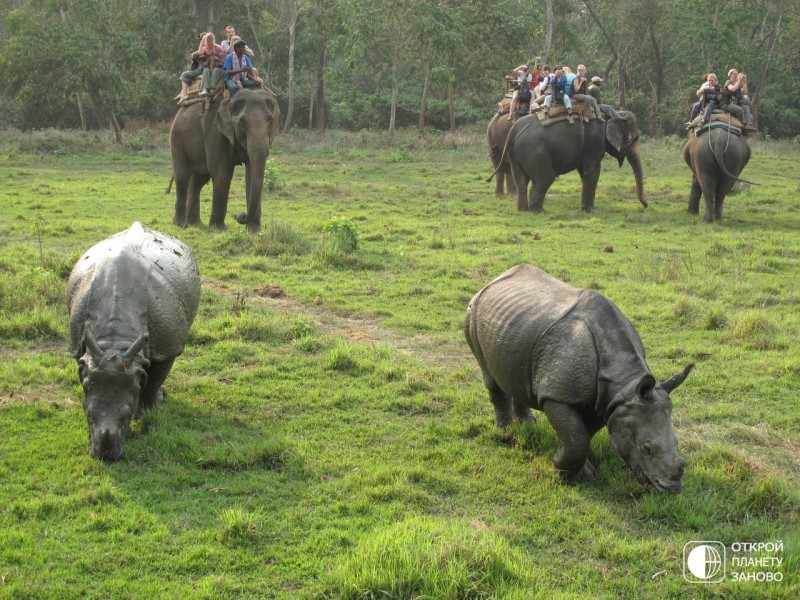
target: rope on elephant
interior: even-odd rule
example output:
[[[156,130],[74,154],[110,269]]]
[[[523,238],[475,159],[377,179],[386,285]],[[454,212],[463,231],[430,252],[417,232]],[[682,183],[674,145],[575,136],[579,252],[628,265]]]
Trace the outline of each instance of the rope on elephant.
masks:
[[[533,122],[533,119],[527,119],[526,123],[525,121],[525,126],[520,129],[520,130],[511,141],[510,145],[512,145]],[[525,119],[527,117],[522,117],[521,121]]]

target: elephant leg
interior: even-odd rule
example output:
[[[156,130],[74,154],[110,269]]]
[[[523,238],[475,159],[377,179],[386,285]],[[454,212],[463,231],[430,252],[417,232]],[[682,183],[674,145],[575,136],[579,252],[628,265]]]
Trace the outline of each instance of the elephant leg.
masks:
[[[530,179],[526,173],[517,165],[512,160],[511,165],[511,169],[517,190],[517,207],[518,211],[528,211],[528,186],[530,182]]]
[[[543,212],[543,205],[546,194],[556,178],[554,174],[550,168],[546,173],[540,174],[537,173],[537,176],[533,183],[530,201],[530,210],[534,212]]]
[[[688,202],[688,213],[695,215],[699,214],[699,204],[702,194],[702,190],[699,182],[697,176],[693,174],[693,179]]]
[[[576,480],[580,479],[591,480],[596,472],[590,463],[587,468],[591,437],[587,428],[580,415],[570,406],[554,401],[545,401],[543,407],[544,412],[562,444],[561,448],[557,451],[553,459],[554,465],[564,479],[569,480]]]
[[[598,165],[581,172],[582,186],[582,210],[586,212],[593,212],[596,189],[599,180],[600,172],[600,167]]]
[[[722,221],[723,209],[724,201],[726,197],[732,190],[736,182],[734,179],[725,177],[723,181],[718,184],[715,205],[715,212],[714,216],[716,221]],[[735,172],[732,169],[731,172]]]
[[[517,193],[517,189],[516,184],[511,172],[510,164],[507,161],[500,170],[504,174],[506,187],[506,191],[508,195],[514,195]],[[502,193],[502,187],[501,190]]]
[[[715,220],[716,208],[716,201],[718,186],[716,179],[713,179],[702,186],[705,205],[704,222],[709,223],[713,222]]]
[[[152,408],[159,400],[165,398],[166,392],[162,386],[173,365],[175,357],[164,361],[151,363],[147,370],[147,383],[140,393],[139,410]],[[135,416],[140,416],[140,413]]]
[[[500,163],[500,158],[501,150],[495,146],[490,148],[489,154],[493,167],[496,172],[495,183],[495,192],[494,190],[495,197],[499,198],[504,195],[505,184],[505,180],[507,176],[508,167],[505,164],[501,166]]]
[[[174,175],[175,179],[176,199],[173,218],[173,224],[180,227],[185,227],[188,225],[187,220],[187,209],[189,182],[190,176],[184,172],[178,172],[177,169]]]
[[[188,225],[200,225],[200,194],[202,189],[210,179],[210,176],[206,175],[193,174],[190,176],[187,197],[187,219]]]
[[[225,220],[227,209],[230,187],[233,174],[233,165],[225,165],[219,167],[212,178],[213,182],[212,209],[209,224],[209,229],[226,230]]]

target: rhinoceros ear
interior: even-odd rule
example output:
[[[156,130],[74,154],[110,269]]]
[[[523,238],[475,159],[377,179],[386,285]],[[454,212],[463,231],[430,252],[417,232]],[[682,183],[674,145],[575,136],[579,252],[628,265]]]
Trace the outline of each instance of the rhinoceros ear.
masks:
[[[677,374],[660,384],[662,388],[669,394],[685,380],[696,364],[691,363],[686,366],[682,372]]]
[[[649,374],[645,374],[638,383],[636,387],[636,393],[639,398],[643,400],[648,400],[656,384],[656,380],[653,376]]]

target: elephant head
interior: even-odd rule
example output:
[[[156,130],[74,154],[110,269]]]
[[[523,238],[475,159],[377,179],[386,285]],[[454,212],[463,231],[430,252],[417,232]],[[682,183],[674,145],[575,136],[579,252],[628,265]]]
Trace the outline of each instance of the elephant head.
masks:
[[[138,409],[140,391],[146,384],[146,369],[150,363],[146,357],[148,334],[143,334],[124,351],[102,349],[93,336],[90,326],[87,322],[84,334],[83,346],[86,352],[79,358],[79,375],[84,391],[84,409],[88,424],[89,434],[90,456],[106,460],[118,460],[122,454],[124,441],[130,432],[130,424]]]
[[[641,483],[651,485],[658,490],[674,492],[680,491],[682,485],[681,481],[685,466],[685,461],[678,451],[677,441],[670,419],[672,407],[669,393],[684,381],[695,365],[690,363],[682,372],[658,384],[652,375],[646,374],[620,391],[610,404],[607,426],[613,447],[629,466]]]
[[[265,90],[253,90],[245,89],[238,91],[229,101],[223,101],[214,121],[214,125],[225,138],[230,148],[230,157],[234,164],[245,163],[247,188],[247,212],[237,216],[237,222],[245,224],[251,233],[259,232],[261,225],[261,199],[266,162],[270,149],[280,129],[280,110],[277,100],[272,92]]]
[[[640,133],[637,120],[633,113],[626,111],[620,111],[619,116],[611,118],[606,124],[606,152],[618,159],[620,168],[627,157],[635,176],[638,200],[645,207],[649,206],[645,196],[643,180],[643,167],[639,139]]]

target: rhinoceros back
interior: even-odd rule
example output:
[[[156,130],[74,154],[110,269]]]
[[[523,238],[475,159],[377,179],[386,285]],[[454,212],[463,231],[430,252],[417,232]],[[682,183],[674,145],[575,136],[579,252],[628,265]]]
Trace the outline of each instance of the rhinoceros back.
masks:
[[[528,264],[522,264],[511,268],[487,285],[473,297],[468,306],[465,327],[467,340],[485,374],[489,373],[507,393],[519,398],[531,396],[531,359],[535,346],[551,325],[567,314],[580,298],[584,291],[570,286],[552,277],[540,269]],[[527,386],[523,390],[517,386]]]
[[[199,304],[200,278],[196,263],[188,247],[172,236],[145,228],[141,223],[136,222],[128,229],[104,240],[89,249],[75,265],[70,276],[68,288],[68,302],[71,319],[71,349],[74,355],[79,353],[87,320],[91,323],[93,334],[98,339],[114,343],[119,340],[131,342],[146,330],[149,335],[149,355],[151,360],[160,361],[179,355],[182,351]]]

